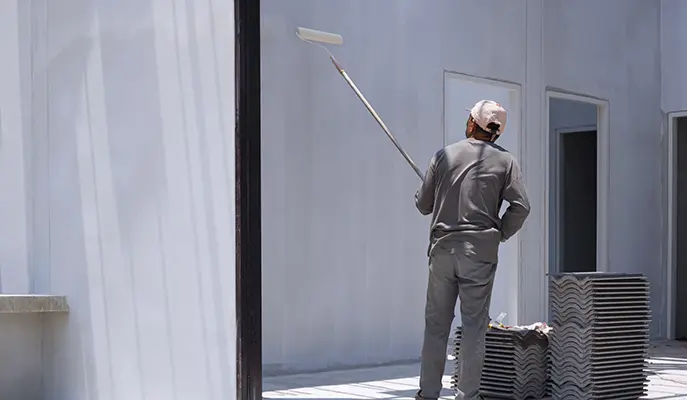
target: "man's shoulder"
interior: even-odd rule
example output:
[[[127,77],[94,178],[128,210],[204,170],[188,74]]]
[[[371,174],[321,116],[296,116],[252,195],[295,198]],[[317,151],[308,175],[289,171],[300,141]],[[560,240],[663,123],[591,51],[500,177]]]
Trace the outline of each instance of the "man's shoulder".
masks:
[[[463,140],[450,144],[444,147],[440,152],[443,153],[453,153],[458,152],[462,150],[472,150],[476,149],[475,143],[469,139],[463,139]],[[479,147],[483,146],[487,149],[489,153],[495,154],[501,157],[508,158],[514,158],[512,154],[506,149],[495,143],[491,142],[479,142]]]
[[[497,144],[493,143],[488,144],[490,145],[490,146],[493,150],[493,154],[500,159],[508,163],[517,162],[515,156],[506,149]]]
[[[445,147],[440,150],[440,152],[444,153],[448,153],[458,151],[458,150],[467,148],[471,146],[469,140],[465,139],[446,145]]]

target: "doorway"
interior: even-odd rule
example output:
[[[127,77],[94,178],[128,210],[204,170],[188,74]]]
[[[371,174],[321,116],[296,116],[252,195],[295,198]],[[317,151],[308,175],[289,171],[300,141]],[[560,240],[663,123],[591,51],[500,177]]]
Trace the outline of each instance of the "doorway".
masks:
[[[597,210],[597,130],[590,130],[556,131],[558,142],[557,152],[559,169],[557,187],[558,202],[557,207],[558,232],[556,268],[558,272],[596,272],[597,236],[596,232]]]
[[[452,72],[444,71],[444,146],[465,139],[465,125],[468,113],[465,109],[469,109],[478,101],[484,99],[493,100],[503,105],[508,112],[508,121],[506,125],[506,129],[499,138],[497,143],[513,154],[520,161],[520,138],[521,132],[520,109],[520,87],[516,84],[504,82]],[[490,315],[492,319],[504,312],[503,324],[519,324],[518,313],[520,296],[519,289],[519,277],[521,276],[519,236],[517,233],[514,237],[499,246],[499,272],[496,276],[490,308]],[[452,330],[461,324],[460,313],[457,308]],[[507,209],[508,205],[505,201],[500,212],[500,216]]]
[[[605,215],[603,208],[605,194],[598,191],[605,179],[605,150],[600,149],[599,144],[605,143],[598,133],[605,131],[602,105],[574,96],[548,92],[548,137],[549,151],[548,192],[549,243],[548,247],[549,273],[592,272],[605,269],[599,267],[599,260],[603,260],[605,238],[603,218],[598,218]]]
[[[671,157],[669,157],[672,168],[671,172],[672,190],[670,197],[673,201],[669,218],[669,224],[671,228],[671,248],[669,252],[672,256],[670,263],[672,271],[672,282],[669,282],[669,293],[675,293],[669,300],[672,309],[670,313],[674,324],[669,324],[669,337],[679,340],[687,340],[687,292],[679,289],[687,286],[687,246],[681,245],[687,241],[687,172],[687,123],[687,114],[678,116],[671,116],[670,128],[672,135]]]

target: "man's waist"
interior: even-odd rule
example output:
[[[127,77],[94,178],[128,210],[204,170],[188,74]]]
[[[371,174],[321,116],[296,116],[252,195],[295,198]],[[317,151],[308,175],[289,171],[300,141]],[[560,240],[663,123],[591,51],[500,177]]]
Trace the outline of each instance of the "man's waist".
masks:
[[[500,239],[501,233],[499,229],[495,227],[483,228],[472,226],[455,227],[455,228],[444,227],[437,225],[432,230],[431,235],[433,239],[438,239],[449,236],[458,238],[462,237],[471,238],[489,238],[496,237]]]

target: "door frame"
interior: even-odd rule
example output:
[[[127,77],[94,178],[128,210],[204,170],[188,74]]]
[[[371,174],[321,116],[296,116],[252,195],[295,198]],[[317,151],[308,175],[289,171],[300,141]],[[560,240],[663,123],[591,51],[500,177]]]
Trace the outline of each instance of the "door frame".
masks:
[[[519,124],[517,125],[519,138],[518,149],[518,153],[516,157],[520,158],[524,144],[524,123],[522,101],[522,86],[518,83],[473,75],[444,69],[442,87],[442,110],[443,146],[447,145],[448,128],[445,123],[447,110],[446,111],[447,96],[446,91],[447,81],[452,80],[460,80],[480,84],[493,86],[509,90],[510,94],[516,105]],[[465,107],[472,107],[471,103]],[[509,112],[512,116],[514,113]]]
[[[550,256],[554,260],[560,265],[560,248],[561,242],[559,212],[561,207],[560,188],[560,178],[561,168],[563,161],[561,154],[561,143],[560,139],[563,134],[588,134],[595,131],[598,138],[598,130],[596,125],[580,125],[582,126],[560,128],[556,128],[550,140],[550,155],[555,157],[550,157],[550,176],[559,178],[551,181],[551,192],[550,203],[552,203],[550,219],[551,227],[552,245]],[[554,272],[560,272],[557,267],[555,271],[551,271],[551,264],[549,264],[549,273]]]
[[[546,232],[544,236],[544,262],[542,268],[545,276],[549,276],[549,265],[550,259],[552,226],[550,220],[551,206],[550,202],[551,190],[551,148],[550,107],[551,99],[558,99],[574,101],[592,104],[597,107],[597,121],[596,125],[597,135],[597,272],[608,272],[609,268],[608,237],[608,205],[610,182],[610,125],[609,121],[610,109],[610,104],[608,100],[586,95],[576,94],[552,88],[545,89],[544,130],[543,134],[545,154],[544,182],[541,216]],[[548,282],[544,285],[544,302],[548,304],[549,287]],[[547,319],[550,315],[548,306],[544,306]]]
[[[675,316],[676,306],[675,289],[677,271],[676,258],[676,233],[677,235],[675,220],[677,212],[677,193],[676,189],[677,183],[677,118],[687,117],[687,111],[668,112],[667,153],[667,177],[668,181],[667,208],[667,269],[666,284],[667,288],[666,293],[666,335],[667,339],[674,339],[675,335]]]
[[[522,86],[518,83],[469,74],[444,69],[442,87],[443,92],[442,119],[443,136],[442,139],[442,146],[448,145],[448,127],[446,123],[446,113],[451,111],[447,109],[447,94],[446,89],[449,81],[453,80],[470,82],[480,84],[496,87],[508,90],[510,99],[512,103],[511,107],[516,109],[507,113],[512,116],[517,116],[517,123],[508,125],[508,126],[517,128],[518,140],[518,151],[513,153],[522,164],[528,162],[522,158],[526,153],[525,147],[527,142],[526,131],[524,128],[525,121],[522,94]],[[519,320],[524,313],[524,298],[522,290],[522,281],[531,278],[523,274],[523,235],[519,232],[517,235],[517,273],[518,281],[513,301],[517,304],[516,310],[516,315],[509,315],[518,323],[523,322]],[[465,110],[465,118],[467,118],[469,112]],[[465,107],[470,107],[474,104],[466,104]]]
[[[552,228],[550,218],[551,206],[549,201],[551,194],[551,159],[550,110],[551,99],[558,99],[581,102],[595,105],[597,109],[597,121],[596,125],[597,135],[597,272],[608,272],[609,267],[608,244],[608,200],[609,196],[610,172],[609,110],[610,106],[608,101],[594,97],[569,93],[547,88],[546,93],[545,116],[545,128],[544,143],[547,155],[546,159],[544,200],[543,215],[547,232],[545,236],[545,244],[544,248],[545,254],[545,273],[548,274],[548,263],[550,259]]]

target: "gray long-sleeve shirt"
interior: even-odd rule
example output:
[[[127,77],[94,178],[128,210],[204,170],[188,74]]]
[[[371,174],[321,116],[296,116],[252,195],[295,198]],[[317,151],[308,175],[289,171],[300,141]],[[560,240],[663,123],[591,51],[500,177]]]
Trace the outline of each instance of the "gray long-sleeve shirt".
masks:
[[[450,145],[436,153],[431,161],[422,185],[416,194],[416,206],[423,215],[433,214],[430,233],[430,253],[436,248],[448,249],[459,246],[485,262],[497,262],[498,245],[512,236],[521,228],[529,213],[530,207],[518,162],[509,152],[495,144],[471,138]],[[503,216],[499,217],[499,211],[504,200],[508,202],[509,206]]]

